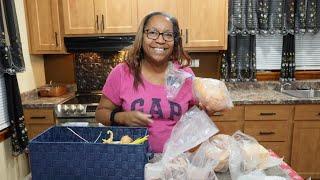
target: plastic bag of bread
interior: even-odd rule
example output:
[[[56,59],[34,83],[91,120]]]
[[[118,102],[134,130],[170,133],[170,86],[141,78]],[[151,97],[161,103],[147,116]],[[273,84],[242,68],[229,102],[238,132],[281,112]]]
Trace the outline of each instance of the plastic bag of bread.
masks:
[[[173,100],[177,95],[184,84],[187,78],[189,78],[193,76],[193,75],[180,69],[176,69],[172,63],[170,61],[169,64],[165,74],[165,86],[167,94],[167,98],[170,100]]]
[[[263,170],[275,166],[279,165],[282,161],[282,159],[274,157],[270,155],[268,150],[267,150],[262,146],[252,137],[241,132],[242,131],[237,131],[232,135],[232,139],[230,145],[230,149],[229,166],[230,172],[232,179],[236,179],[241,176],[257,170]]]
[[[210,137],[219,132],[218,128],[216,126],[212,121],[208,115],[202,110],[195,106],[182,115],[180,119],[176,124],[173,129],[170,137],[166,143],[165,143],[163,156],[162,160],[165,162],[175,158],[176,157],[181,154],[209,139]]]
[[[222,81],[214,79],[208,78],[204,78],[194,77],[193,80],[193,92],[195,96],[198,100],[209,112],[213,112],[220,111],[226,109],[231,109],[233,106],[233,104],[226,86]]]
[[[205,157],[208,159],[217,161],[217,165],[214,167],[214,171],[217,172],[224,172],[228,171],[229,163],[230,146],[231,136],[223,134],[217,134],[219,135],[212,136],[209,140],[209,145],[206,149]]]

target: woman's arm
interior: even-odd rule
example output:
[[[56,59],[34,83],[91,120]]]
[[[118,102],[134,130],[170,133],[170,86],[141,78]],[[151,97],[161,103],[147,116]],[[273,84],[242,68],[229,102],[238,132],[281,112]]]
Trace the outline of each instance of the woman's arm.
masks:
[[[114,121],[119,124],[130,126],[147,126],[148,124],[153,122],[150,114],[146,114],[142,112],[138,111],[129,111],[125,112],[120,112],[116,113],[114,117]],[[96,110],[96,120],[101,123],[105,125],[110,126],[111,124],[110,120],[110,116],[111,112],[118,107],[110,100],[104,95],[102,95],[100,102]]]
[[[108,126],[111,125],[110,119],[110,115],[112,111],[116,108],[118,107],[113,103],[104,95],[102,95],[98,106],[95,113],[95,117],[97,121],[103,124]]]

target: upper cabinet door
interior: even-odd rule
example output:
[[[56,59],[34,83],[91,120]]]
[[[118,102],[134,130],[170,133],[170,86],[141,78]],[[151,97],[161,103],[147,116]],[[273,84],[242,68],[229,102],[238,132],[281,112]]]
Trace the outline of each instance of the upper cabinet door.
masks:
[[[30,51],[33,54],[39,54],[48,53],[56,51],[62,51],[63,47],[61,37],[59,15],[58,4],[58,0],[26,0],[26,6],[27,18],[29,31]]]
[[[100,28],[99,23],[101,21],[99,16],[95,12],[95,0],[62,0],[63,12],[64,22],[65,34],[87,34],[98,33]]]
[[[107,33],[135,33],[137,30],[137,1],[135,0],[95,0],[95,11],[97,16],[99,16],[100,22],[99,20],[100,31],[98,32]]]
[[[199,48],[204,47],[208,48],[213,47],[217,49],[226,49],[227,44],[227,40],[228,4],[228,0],[183,0],[182,7],[183,5],[183,25],[184,39],[185,47]]]
[[[143,18],[148,14],[151,12],[158,11],[167,13],[175,17],[180,21],[179,17],[178,6],[178,0],[173,0],[169,1],[165,0],[138,0],[138,23],[140,23]]]

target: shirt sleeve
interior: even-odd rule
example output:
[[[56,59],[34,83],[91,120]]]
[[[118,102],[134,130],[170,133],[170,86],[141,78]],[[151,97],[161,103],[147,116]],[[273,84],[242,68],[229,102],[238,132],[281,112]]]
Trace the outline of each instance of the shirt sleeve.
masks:
[[[115,105],[120,106],[121,104],[120,91],[121,93],[121,82],[123,73],[122,72],[122,64],[118,64],[110,73],[107,78],[102,90],[102,93],[114,103]]]

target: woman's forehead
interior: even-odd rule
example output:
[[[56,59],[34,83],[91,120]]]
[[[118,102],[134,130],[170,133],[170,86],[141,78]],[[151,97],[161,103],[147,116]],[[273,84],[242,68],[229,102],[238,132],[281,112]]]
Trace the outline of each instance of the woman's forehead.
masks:
[[[172,23],[168,17],[160,15],[156,15],[156,16],[151,17],[146,25],[146,28],[154,28],[158,30],[171,30],[171,31],[173,30],[173,26]]]

